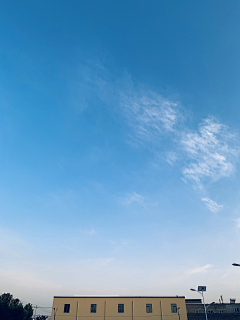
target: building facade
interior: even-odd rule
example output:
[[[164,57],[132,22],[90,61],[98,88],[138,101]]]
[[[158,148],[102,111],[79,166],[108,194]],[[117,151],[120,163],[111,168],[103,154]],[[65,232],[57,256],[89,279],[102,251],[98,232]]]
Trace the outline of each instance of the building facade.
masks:
[[[179,296],[172,297],[150,296],[71,296],[55,296],[53,302],[53,306],[51,319],[54,320],[187,320],[187,314],[186,310],[185,297]]]
[[[222,303],[206,304],[208,320],[216,320],[214,319],[223,320],[240,320],[240,303],[235,303],[235,299],[231,299],[229,303]],[[186,305],[188,320],[205,320],[205,313],[204,306],[202,303],[201,299],[186,299]]]

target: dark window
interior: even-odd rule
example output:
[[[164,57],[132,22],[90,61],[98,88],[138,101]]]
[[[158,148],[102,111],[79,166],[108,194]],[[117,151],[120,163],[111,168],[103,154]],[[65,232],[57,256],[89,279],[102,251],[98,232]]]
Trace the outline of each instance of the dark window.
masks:
[[[224,311],[222,310],[220,310],[219,313],[224,313]]]
[[[96,309],[97,305],[95,304],[91,304],[91,313],[96,313]]]
[[[124,304],[118,304],[118,313],[124,313]]]
[[[235,313],[239,313],[239,308],[235,308]]]
[[[146,304],[146,313],[152,313],[152,304]]]
[[[171,312],[173,313],[177,313],[177,304],[171,304]]]
[[[208,310],[208,313],[213,313],[213,310]]]
[[[194,303],[195,304],[196,303],[200,303],[201,305],[202,301],[201,299],[185,299],[185,302],[188,303]]]
[[[70,309],[70,304],[64,304],[64,313],[69,313]]]

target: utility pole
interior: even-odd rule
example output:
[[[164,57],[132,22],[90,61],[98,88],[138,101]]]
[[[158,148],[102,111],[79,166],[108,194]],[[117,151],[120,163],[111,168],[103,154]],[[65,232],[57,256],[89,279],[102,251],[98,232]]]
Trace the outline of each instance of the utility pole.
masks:
[[[35,307],[35,311],[34,320],[36,320],[36,317],[37,305]]]

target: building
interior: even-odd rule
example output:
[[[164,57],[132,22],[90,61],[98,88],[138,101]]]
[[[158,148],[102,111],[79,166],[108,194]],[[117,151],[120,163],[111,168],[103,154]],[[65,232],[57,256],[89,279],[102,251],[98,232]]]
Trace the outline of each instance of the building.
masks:
[[[53,306],[51,319],[54,320],[130,320],[187,320],[185,297],[181,296],[55,296],[53,302]]]
[[[216,319],[221,320],[240,320],[240,303],[236,303],[235,299],[230,299],[230,303],[223,303],[206,304],[208,320],[212,320]],[[205,313],[204,306],[201,299],[186,299],[186,308],[187,312],[188,320],[205,320]]]

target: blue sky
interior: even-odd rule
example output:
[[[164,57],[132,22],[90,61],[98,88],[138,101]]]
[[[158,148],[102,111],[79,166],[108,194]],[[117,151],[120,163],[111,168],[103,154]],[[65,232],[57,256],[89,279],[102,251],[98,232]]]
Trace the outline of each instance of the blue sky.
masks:
[[[0,2],[1,29],[0,66],[1,83],[0,88],[0,211],[1,215],[0,238],[0,282],[2,292],[11,292],[23,300],[42,305],[51,305],[53,295],[98,294],[184,295],[194,298],[198,294],[188,291],[192,287],[207,285],[206,301],[218,301],[220,294],[227,300],[234,297],[240,302],[240,289],[236,280],[240,275],[240,270],[231,266],[232,262],[240,262],[240,188],[239,165],[240,137],[239,126],[240,46],[238,36],[240,29],[240,1],[106,1],[35,1]]]

